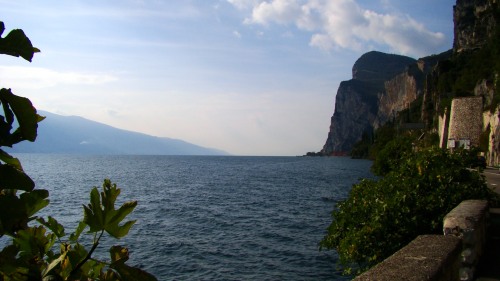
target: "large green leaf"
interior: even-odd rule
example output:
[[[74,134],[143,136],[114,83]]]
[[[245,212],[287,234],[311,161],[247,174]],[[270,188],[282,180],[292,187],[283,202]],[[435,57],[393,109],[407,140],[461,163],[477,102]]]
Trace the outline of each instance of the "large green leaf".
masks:
[[[19,248],[14,245],[11,245],[4,247],[0,253],[0,280],[4,280],[2,278],[3,276],[7,276],[11,279],[5,279],[8,280],[21,280],[25,279],[28,273],[29,269],[25,267],[25,263],[24,263],[16,258],[19,252]]]
[[[0,150],[0,161],[2,161],[7,164],[12,166],[21,171],[23,171],[22,165],[18,159],[10,155],[1,149]]]
[[[67,252],[64,252],[56,259],[50,262],[50,263],[47,267],[42,273],[42,276],[44,279],[44,281],[47,280],[52,280],[50,279],[45,279],[47,277],[52,276],[52,278],[57,278],[57,275],[50,275],[50,273],[66,259],[66,256]],[[56,280],[58,279],[53,279]]]
[[[100,198],[96,186],[91,190],[90,204],[84,207],[84,222],[90,226],[90,232],[95,232],[104,230],[112,236],[116,238],[120,238],[126,236],[135,221],[129,221],[121,225],[120,225],[127,215],[131,213],[137,205],[137,201],[126,202],[117,210],[114,206],[116,199],[120,193],[120,189],[116,185],[111,183],[109,180],[105,180],[103,184],[103,190],[100,194]]]
[[[86,206],[84,205],[84,221],[90,228],[90,232],[96,232],[100,231],[104,229],[104,218],[103,211],[101,208],[101,204],[100,200],[99,193],[96,187],[91,190],[90,197],[90,203]]]
[[[0,194],[0,221],[1,229],[0,236],[6,234],[13,236],[17,230],[27,227],[28,219],[24,203],[14,194]]]
[[[38,115],[30,100],[26,98],[14,95],[10,89],[1,88],[0,91],[0,102],[2,102],[4,109],[6,115],[11,115],[12,113],[16,116],[19,128],[14,131],[8,140],[11,143],[1,144],[10,146],[24,140],[35,141],[37,134],[38,122],[42,121],[44,117]],[[12,125],[11,120],[7,119],[9,125]]]
[[[78,270],[74,271],[74,267],[75,267],[89,255],[85,248],[80,244],[76,243],[72,249],[72,250],[68,252],[69,262],[67,263],[67,267],[61,275],[61,276],[66,277],[71,277],[64,280],[103,280],[98,278],[100,277],[102,271],[108,264],[93,258],[88,258],[85,262]],[[68,269],[71,267],[71,270]]]
[[[4,38],[0,38],[0,54],[5,54],[18,57],[20,56],[26,60],[31,62],[33,57],[34,53],[39,51],[38,49],[33,47],[32,43],[22,30],[18,29],[14,29]],[[0,22],[0,35],[2,35],[5,29],[5,26],[3,22]]]
[[[7,189],[16,189],[26,191],[32,191],[36,185],[31,178],[23,172],[10,165],[0,164],[0,190]]]
[[[129,252],[127,248],[120,246],[116,246],[116,245],[111,247],[109,253],[110,251],[111,262],[112,264],[125,263],[129,258]]]
[[[80,221],[78,226],[74,233],[70,234],[69,240],[74,242],[78,241],[79,238],[84,229],[85,229],[87,225],[84,221]]]
[[[145,281],[154,280],[158,280],[154,276],[138,268],[132,267],[125,264],[125,263],[129,258],[129,253],[127,248],[120,246],[111,246],[110,251],[111,263],[109,267],[117,272],[119,276],[119,280],[125,281],[130,280],[147,280]]]
[[[56,240],[56,236],[52,233],[46,234],[46,229],[42,226],[38,226],[34,227],[29,227],[25,229],[18,231],[17,235],[13,240],[15,245],[19,247],[20,251],[20,256],[25,258],[29,260],[35,258],[41,259],[45,256],[46,252],[50,250],[54,244]]]
[[[115,202],[117,198],[121,191],[116,185],[117,184],[112,184],[110,180],[105,180],[103,186],[103,192],[101,193],[104,207],[105,217],[105,230],[111,235],[116,238],[120,238],[126,236],[132,226],[136,221],[129,221],[122,225],[118,225],[125,219],[125,217],[132,212],[137,205],[137,201],[133,201],[124,203],[117,211],[115,208]]]
[[[132,220],[134,221],[129,221],[122,225],[123,226],[118,225],[118,223],[112,224],[107,224],[105,230],[111,235],[116,238],[121,238],[127,235],[131,227],[135,224],[136,220]]]
[[[63,226],[56,221],[53,217],[49,216],[47,221],[44,220],[46,219],[41,218],[37,218],[37,221],[48,228],[49,229],[59,238],[61,238],[65,236],[65,231]]]
[[[46,190],[41,189],[37,189],[30,192],[28,192],[22,193],[20,196],[21,200],[25,206],[26,212],[29,218],[35,214],[40,210],[47,206],[49,204],[49,200],[47,199],[50,193]]]
[[[145,281],[157,281],[156,277],[149,273],[141,269],[129,266],[123,263],[118,263],[110,265],[110,268],[114,269],[119,275],[121,281],[134,281],[138,280]]]

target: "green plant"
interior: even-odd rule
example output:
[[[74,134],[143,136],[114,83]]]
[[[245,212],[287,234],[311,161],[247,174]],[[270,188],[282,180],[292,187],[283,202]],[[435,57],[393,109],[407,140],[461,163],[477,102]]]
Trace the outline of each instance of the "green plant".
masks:
[[[406,154],[411,152],[412,148],[412,142],[415,139],[410,135],[406,134],[404,135],[395,136],[392,140],[390,140],[378,146],[382,148],[377,154],[377,156],[374,161],[371,169],[374,174],[379,176],[383,176],[398,167],[403,158]]]
[[[157,280],[154,276],[142,270],[124,264],[128,259],[128,250],[120,246],[111,246],[109,262],[95,259],[93,255],[105,233],[117,239],[127,235],[135,220],[122,223],[137,205],[136,201],[126,202],[116,210],[115,202],[121,190],[109,180],[105,180],[100,193],[97,188],[92,189],[90,196],[90,203],[84,207],[84,217],[72,235],[66,236],[64,227],[51,216],[45,219],[35,214],[49,204],[49,194],[47,190],[35,189],[35,184],[24,171],[19,160],[10,155],[0,148],[0,236],[11,236],[11,244],[4,247],[0,252],[0,280]],[[2,88],[0,92],[0,102],[4,114],[0,116],[0,147],[10,147],[22,141],[36,141],[38,122],[42,121],[44,117],[39,116],[29,99],[14,95],[10,89]],[[1,37],[5,29],[3,22],[0,21],[0,53],[23,58],[31,62],[35,52],[39,52],[20,29],[12,30],[5,38]],[[87,227],[89,234],[94,236],[91,248],[88,251],[78,239]],[[55,246],[58,241],[59,247]]]
[[[468,151],[458,150],[455,154],[436,147],[432,147],[416,152],[412,151],[404,154],[395,166],[382,178],[378,180],[370,180],[364,179],[353,187],[347,199],[338,203],[332,214],[332,221],[327,234],[320,243],[320,248],[335,249],[338,253],[346,273],[359,273],[380,262],[421,234],[442,233],[441,223],[444,216],[453,208],[462,201],[468,199],[487,199],[492,200],[498,197],[486,186],[484,179],[477,172],[466,169],[476,155]]]

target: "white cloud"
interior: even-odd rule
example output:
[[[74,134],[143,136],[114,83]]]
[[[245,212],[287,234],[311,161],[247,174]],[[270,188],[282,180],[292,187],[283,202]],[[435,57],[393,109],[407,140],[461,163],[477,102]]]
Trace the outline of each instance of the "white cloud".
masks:
[[[251,8],[260,2],[259,0],[226,0],[230,3],[239,9],[244,9]]]
[[[294,21],[300,17],[301,12],[301,8],[299,4],[296,0],[274,0],[271,2],[262,2],[254,7],[252,13],[252,17],[244,21],[247,23],[256,23],[266,25],[270,22],[274,21],[281,24],[287,24]]]
[[[233,34],[237,39],[238,37],[238,39],[242,37],[242,36],[239,32],[235,30],[234,32],[233,30]]]
[[[282,25],[294,25],[299,29],[312,32],[310,45],[324,50],[341,49],[353,49],[358,50],[367,49],[362,46],[377,44],[386,46],[393,52],[409,55],[428,55],[440,48],[446,43],[444,34],[430,31],[422,24],[407,15],[384,13],[378,13],[361,7],[353,0],[275,0],[261,1],[227,0],[238,8],[251,8],[251,14],[243,22],[247,24],[253,24],[268,25],[274,23]],[[390,2],[384,2],[387,6]]]
[[[16,88],[22,88],[37,89],[51,87],[62,84],[71,84],[75,85],[80,84],[90,85],[95,84],[100,84],[112,82],[118,80],[118,78],[112,75],[106,74],[86,74],[74,72],[60,72],[44,68],[13,66],[0,66],[0,81],[3,87]]]

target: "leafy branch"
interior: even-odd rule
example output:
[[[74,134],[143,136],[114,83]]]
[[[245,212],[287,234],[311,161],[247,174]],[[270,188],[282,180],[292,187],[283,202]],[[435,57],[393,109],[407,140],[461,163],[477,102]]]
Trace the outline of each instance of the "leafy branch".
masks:
[[[0,237],[6,235],[12,238],[12,243],[0,250],[0,280],[115,280],[157,280],[154,276],[140,269],[124,264],[129,258],[128,249],[120,246],[110,247],[110,262],[97,260],[92,257],[105,233],[117,239],[126,236],[136,221],[124,221],[137,205],[136,201],[125,202],[116,210],[115,203],[121,190],[109,180],[104,180],[101,193],[95,186],[90,193],[90,203],[83,206],[84,216],[74,232],[67,237],[64,227],[49,215],[47,219],[36,216],[36,213],[48,205],[49,191],[35,188],[35,183],[24,171],[20,161],[0,148]],[[4,114],[0,116],[0,147],[10,147],[22,141],[35,141],[37,137],[38,123],[45,118],[39,115],[29,99],[15,95],[10,89],[1,88],[0,93],[0,104]],[[30,62],[38,49],[33,46],[22,30],[16,28],[2,38],[5,28],[4,24],[0,21],[0,53],[22,58]],[[89,252],[78,240],[88,226],[90,234],[94,234],[93,244]],[[55,252],[55,243],[59,242],[59,251]]]

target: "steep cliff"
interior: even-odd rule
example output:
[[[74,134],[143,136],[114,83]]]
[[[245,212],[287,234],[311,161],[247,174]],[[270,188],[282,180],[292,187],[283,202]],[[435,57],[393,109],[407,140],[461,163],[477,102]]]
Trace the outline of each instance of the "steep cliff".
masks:
[[[491,145],[496,142],[494,133],[497,129],[497,123],[490,117],[492,112],[498,111],[497,106],[500,100],[500,94],[498,80],[500,69],[500,3],[496,0],[458,0],[454,8],[454,21],[455,33],[453,53],[449,58],[441,60],[432,72],[427,78],[426,85],[424,92],[422,111],[422,119],[430,129],[437,127],[438,120],[446,120],[450,112],[451,100],[458,97],[481,96],[485,113],[485,117],[483,122],[484,130],[490,132],[490,148],[488,149],[488,139],[484,137],[480,147],[489,155],[493,152],[499,153],[498,145]],[[497,164],[500,156],[489,157],[490,164]],[[439,129],[442,138],[446,139],[446,132]]]
[[[444,109],[450,107],[452,98],[476,95],[483,96],[484,108],[494,111],[500,103],[498,80],[500,65],[500,5],[498,0],[458,0],[453,8],[455,29],[453,49],[438,55],[434,55],[416,60],[406,57],[375,52],[370,52],[360,57],[353,67],[353,78],[340,84],[337,94],[334,113],[331,119],[330,129],[325,145],[321,151],[322,155],[345,155],[350,152],[354,144],[362,138],[363,133],[369,133],[397,117],[400,123],[411,122],[422,122],[427,129],[437,131],[439,119],[443,117]],[[397,114],[411,108],[418,108],[418,112],[410,112],[403,116]]]
[[[378,109],[377,116],[373,124],[373,128],[377,128],[394,118],[397,113],[410,107],[408,106],[421,95],[422,91],[423,72],[418,67],[415,63],[408,66],[406,70],[389,80],[384,82],[384,91],[379,94],[378,99]]]
[[[498,23],[497,6],[497,0],[457,0],[453,13],[454,17],[454,48],[455,52],[460,52],[473,49],[480,48],[487,42],[487,39],[492,38],[495,34]]]
[[[334,113],[331,119],[330,129],[327,140],[321,152],[325,155],[344,155],[349,153],[354,143],[359,141],[364,132],[370,132],[380,123],[380,119],[387,119],[387,114],[378,115],[380,102],[386,95],[385,83],[404,71],[410,64],[414,64],[416,60],[408,57],[372,51],[361,56],[355,63],[352,69],[353,78],[348,81],[343,81],[340,85],[337,93]]]

